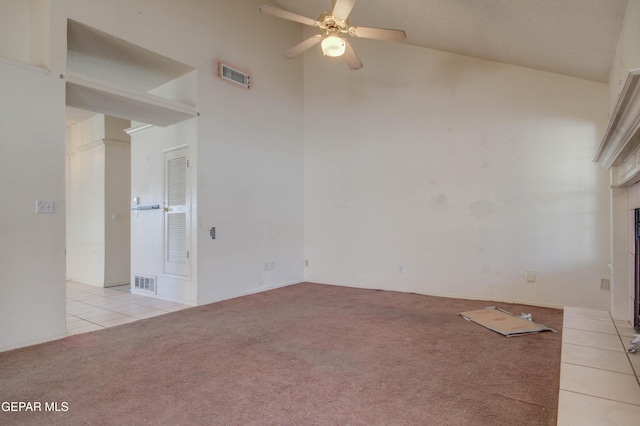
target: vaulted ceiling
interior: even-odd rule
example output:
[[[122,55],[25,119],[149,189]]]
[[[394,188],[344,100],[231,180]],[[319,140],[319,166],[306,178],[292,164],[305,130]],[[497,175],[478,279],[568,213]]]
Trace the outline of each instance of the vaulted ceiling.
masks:
[[[349,17],[350,25],[402,29],[406,31],[409,44],[562,74],[604,83],[608,80],[628,0],[372,0],[358,0]],[[331,0],[264,0],[269,4],[315,19],[322,13],[331,9]],[[292,40],[292,46],[301,40]]]
[[[408,44],[547,71],[589,80],[606,83],[613,63],[617,43],[627,5],[627,0],[358,0],[348,19],[351,25],[402,29],[406,31]],[[322,13],[331,9],[332,0],[264,0],[264,4],[270,4],[315,19]],[[86,118],[82,111],[68,108],[68,120],[76,122]],[[300,40],[291,40],[291,46],[298,44]],[[265,15],[263,19],[279,19]],[[375,43],[389,43],[380,41],[371,41]]]

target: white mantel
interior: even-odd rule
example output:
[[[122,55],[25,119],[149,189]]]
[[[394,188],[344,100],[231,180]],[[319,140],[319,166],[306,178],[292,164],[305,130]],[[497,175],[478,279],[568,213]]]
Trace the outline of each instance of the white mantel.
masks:
[[[612,187],[628,187],[640,181],[640,69],[633,69],[629,73],[623,89],[619,97],[604,134],[594,160],[607,169],[614,169],[612,174],[613,178]]]

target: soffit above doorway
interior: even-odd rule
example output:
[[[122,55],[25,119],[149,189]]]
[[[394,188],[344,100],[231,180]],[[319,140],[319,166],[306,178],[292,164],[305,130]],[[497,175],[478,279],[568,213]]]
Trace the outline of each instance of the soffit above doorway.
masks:
[[[81,121],[95,113],[103,114],[164,127],[197,116],[195,104],[184,103],[184,99],[196,101],[183,93],[187,84],[195,84],[194,68],[79,22],[67,20],[67,59],[66,88],[67,122]],[[186,93],[195,93],[192,89],[186,89]],[[173,97],[157,96],[161,93]]]
[[[67,68],[84,75],[88,75],[106,81],[112,82],[117,86],[134,88],[139,91],[147,92],[188,73],[195,69],[192,67],[149,50],[76,21],[68,20],[67,31]]]
[[[68,107],[95,112],[116,117],[150,124],[163,127],[177,123],[196,116],[197,112],[194,107],[164,98],[146,93],[129,90],[123,87],[118,88],[92,78],[73,73],[67,76],[66,95],[66,103]]]

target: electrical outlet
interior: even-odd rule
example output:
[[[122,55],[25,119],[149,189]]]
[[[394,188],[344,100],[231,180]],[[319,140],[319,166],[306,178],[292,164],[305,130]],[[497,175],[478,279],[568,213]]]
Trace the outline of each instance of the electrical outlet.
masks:
[[[608,279],[603,278],[602,280],[601,278],[601,290],[609,291],[610,289],[610,280]]]
[[[536,271],[527,270],[525,274],[526,280],[527,282],[534,283],[536,280]]]

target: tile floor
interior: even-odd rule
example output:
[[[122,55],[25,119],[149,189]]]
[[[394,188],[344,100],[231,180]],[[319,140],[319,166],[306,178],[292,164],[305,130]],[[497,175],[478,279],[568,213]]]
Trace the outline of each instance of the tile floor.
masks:
[[[564,311],[563,339],[558,418],[558,426],[578,425],[582,426],[621,425],[627,426],[640,423],[640,354],[626,354],[626,348],[636,333],[629,323],[613,321],[608,312],[566,307]],[[67,282],[67,333],[71,335],[102,329],[187,308],[187,305],[131,294],[121,289],[96,287],[72,282]]]
[[[104,288],[68,281],[67,286],[67,335],[73,335],[93,331],[160,315],[184,309],[191,306],[132,294],[125,290],[113,288]]]
[[[558,418],[558,426],[577,425],[583,426],[594,425],[625,425],[640,424],[640,354],[627,354],[626,349],[636,333],[629,323],[613,321],[609,312],[565,307],[564,318]]]

